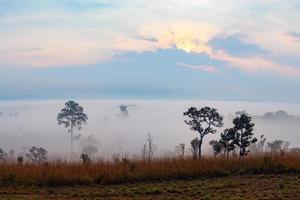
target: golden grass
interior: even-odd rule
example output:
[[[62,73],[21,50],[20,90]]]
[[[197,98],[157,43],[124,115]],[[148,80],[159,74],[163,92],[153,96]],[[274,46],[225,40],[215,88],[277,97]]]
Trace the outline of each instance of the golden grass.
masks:
[[[124,162],[115,163],[108,161],[97,162],[89,164],[83,164],[74,162],[58,161],[51,161],[41,164],[26,163],[22,164],[12,163],[0,163],[0,185],[27,185],[50,186],[75,185],[109,184],[120,183],[155,181],[167,180],[217,177],[231,175],[250,174],[266,174],[271,173],[280,174],[287,173],[300,174],[300,154],[292,153],[286,153],[283,155],[277,155],[265,154],[249,156],[240,161],[236,158],[225,159],[208,157],[201,160],[196,160],[189,158],[182,159],[176,158],[158,158],[149,162],[141,160],[127,160]]]

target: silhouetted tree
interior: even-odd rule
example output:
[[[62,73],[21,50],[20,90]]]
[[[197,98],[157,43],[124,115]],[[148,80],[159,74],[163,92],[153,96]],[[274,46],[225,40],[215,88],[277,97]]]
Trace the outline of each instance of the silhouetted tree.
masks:
[[[79,131],[82,127],[82,124],[86,124],[87,119],[88,119],[87,115],[83,112],[83,108],[77,103],[73,101],[69,101],[65,103],[65,107],[59,112],[57,116],[57,120],[59,125],[61,124],[65,125],[65,128],[68,128],[68,132],[70,132],[71,136],[71,155],[73,155],[73,140],[78,136],[74,136],[73,134],[74,128],[77,128]]]
[[[257,138],[253,137],[254,133],[253,132],[253,128],[255,124],[251,122],[251,117],[245,112],[237,112],[237,116],[233,119],[233,122],[234,126],[232,130],[234,131],[235,135],[235,143],[239,148],[239,157],[240,159],[247,155],[249,151],[248,148],[250,145],[256,142],[257,142]]]
[[[229,156],[229,153],[235,149],[235,140],[236,142],[235,134],[235,130],[232,128],[228,129],[225,129],[223,133],[220,134],[220,138],[219,142],[221,146],[224,151],[224,155],[225,153],[227,160]]]
[[[298,147],[292,147],[291,149],[290,147],[290,152],[299,154],[300,152],[300,148]]]
[[[0,148],[0,160],[6,160],[4,159],[8,156],[7,155],[4,150]]]
[[[180,158],[183,158],[185,153],[185,144],[183,143],[181,143],[175,147],[175,151]]]
[[[255,144],[254,142],[251,146],[250,144],[249,150],[255,153],[263,153],[265,149],[266,140],[268,140],[263,136],[265,135],[261,135],[259,138],[259,139]]]
[[[218,113],[217,109],[208,107],[204,107],[199,110],[193,107],[192,107],[188,109],[188,111],[183,113],[184,116],[188,116],[190,118],[189,120],[185,120],[185,123],[189,125],[190,129],[199,133],[199,137],[198,158],[201,159],[201,149],[203,141],[203,139],[206,135],[210,133],[214,134],[216,131],[215,127],[222,127],[223,125],[223,117]]]
[[[119,106],[122,116],[128,116],[128,107],[129,106],[123,104],[119,105]]]
[[[193,157],[195,160],[198,156],[199,142],[199,140],[197,136],[196,138],[194,138],[191,142],[191,151],[193,155]]]
[[[156,150],[157,146],[158,145],[153,144],[153,138],[149,132],[148,134],[147,141],[144,145],[142,153],[143,159],[146,160],[151,161],[154,154]]]
[[[97,153],[98,149],[98,148],[92,145],[88,145],[84,147],[83,146],[82,153],[87,154],[90,158]]]
[[[272,142],[268,142],[267,145],[267,146],[270,151],[270,152],[275,154],[281,152],[279,153],[283,153],[282,154],[288,150],[290,143],[286,141],[281,140],[277,140],[277,139]]]
[[[208,143],[212,146],[214,155],[215,157],[219,154],[220,154],[223,148],[219,141],[213,140]]]
[[[17,163],[19,164],[23,164],[23,156],[18,156],[17,159]]]
[[[89,155],[85,154],[86,153],[81,153],[80,158],[82,160],[83,164],[90,164],[91,163],[91,159],[90,159]]]
[[[44,148],[40,147],[36,147],[34,146],[30,148],[28,153],[25,154],[27,158],[28,159],[33,162],[36,163],[40,163],[46,161],[47,157],[47,152]]]

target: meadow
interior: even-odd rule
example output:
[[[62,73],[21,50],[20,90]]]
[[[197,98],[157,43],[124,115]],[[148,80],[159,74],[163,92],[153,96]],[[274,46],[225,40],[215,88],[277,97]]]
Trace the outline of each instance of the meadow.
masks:
[[[40,146],[22,147],[22,151],[15,153],[14,149],[7,151],[0,149],[0,199],[52,199],[130,199],[134,198],[139,199],[244,199],[296,199],[300,196],[299,192],[300,160],[300,149],[283,140],[278,139],[268,142],[264,135],[257,136],[252,118],[257,119],[272,115],[272,124],[279,116],[281,121],[297,124],[298,116],[288,115],[284,110],[261,116],[250,116],[244,111],[237,112],[232,118],[232,124],[226,124],[227,128],[215,135],[218,140],[212,140],[208,142],[211,153],[202,152],[203,136],[216,134],[223,125],[223,117],[215,108],[203,107],[198,110],[191,106],[183,115],[185,120],[178,118],[192,131],[197,132],[198,136],[190,141],[191,148],[187,149],[185,143],[181,142],[175,146],[175,151],[170,153],[157,151],[158,144],[154,138],[149,132],[140,154],[127,152],[121,153],[116,153],[103,157],[98,154],[99,141],[92,134],[87,138],[80,139],[78,132],[86,122],[88,118],[79,104],[73,101],[68,101],[57,116],[58,125],[62,125],[70,135],[71,156],[67,160],[62,153],[54,154],[48,154],[47,150]],[[121,113],[115,117],[120,122],[137,124],[129,113],[126,105],[119,105]],[[81,154],[73,152],[75,140],[80,140],[81,146]],[[123,137],[119,137],[119,142],[114,143],[117,149]],[[130,140],[137,145],[139,140]]]
[[[242,161],[235,157],[225,158],[205,157],[201,159],[168,157],[154,159],[150,161],[139,159],[130,159],[124,158],[112,161],[97,161],[85,164],[79,162],[55,161],[49,161],[41,164],[27,163],[20,164],[7,162],[0,164],[0,199],[200,199],[204,200],[213,199],[298,199],[300,195],[300,154],[287,152],[283,154],[275,154],[265,153],[247,156]]]
[[[244,175],[277,174],[300,174],[300,153],[287,152],[283,155],[274,155],[267,153],[254,155],[250,155],[241,160],[232,156],[228,160],[224,158],[205,157],[200,160],[191,158],[171,158],[173,157],[155,158],[150,161],[139,159],[134,159],[122,158],[118,160],[110,161],[97,161],[90,163],[59,161],[48,161],[40,164],[30,163],[25,163],[21,164],[15,163],[0,163],[0,184],[3,186],[15,185],[28,186],[48,186],[52,187],[65,186],[84,185],[88,186],[93,185],[100,185],[121,184],[160,181],[181,180],[202,179],[231,176]]]

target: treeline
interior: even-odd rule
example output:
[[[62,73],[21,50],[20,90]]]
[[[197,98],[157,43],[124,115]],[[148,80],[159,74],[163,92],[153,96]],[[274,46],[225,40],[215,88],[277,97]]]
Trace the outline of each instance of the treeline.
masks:
[[[288,151],[299,152],[300,148],[289,148],[289,142],[281,140],[275,140],[272,142],[266,142],[266,138],[262,135],[257,139],[254,135],[254,124],[250,115],[243,111],[238,111],[232,121],[232,127],[226,128],[219,133],[219,139],[208,142],[211,146],[214,157],[220,157],[228,159],[230,156],[237,157],[241,160],[251,152],[256,153],[271,152],[276,154],[279,153],[283,154]],[[175,147],[176,154],[181,158],[192,155],[194,159],[202,159],[202,145],[205,137],[210,134],[216,134],[223,126],[223,116],[219,113],[217,109],[205,106],[199,109],[191,107],[185,112],[183,114],[186,118],[185,122],[191,130],[197,134],[197,137],[190,142],[191,148],[190,154],[186,152],[186,145],[181,143]],[[63,109],[61,109],[57,116],[57,121],[59,125],[64,125],[70,135],[71,143],[71,157],[73,161],[79,159],[85,164],[90,163],[95,159],[95,155],[98,149],[91,144],[84,147],[80,155],[76,155],[73,151],[73,145],[74,141],[80,138],[80,134],[75,133],[76,130],[81,130],[83,125],[87,123],[88,117],[84,112],[84,108],[74,101],[67,101]],[[35,163],[41,163],[47,161],[48,157],[47,150],[42,147],[37,147],[33,146],[16,158],[13,155],[13,149],[7,154],[0,148],[0,160],[5,161],[16,161],[21,164],[25,161]],[[149,132],[146,141],[146,142],[143,146],[142,153],[139,159],[151,161],[156,152],[157,148],[152,135]],[[125,156],[127,160],[129,155],[123,156],[119,154],[112,154],[112,161],[120,160]],[[90,136],[87,140],[93,140]],[[125,105],[121,105],[122,109]]]

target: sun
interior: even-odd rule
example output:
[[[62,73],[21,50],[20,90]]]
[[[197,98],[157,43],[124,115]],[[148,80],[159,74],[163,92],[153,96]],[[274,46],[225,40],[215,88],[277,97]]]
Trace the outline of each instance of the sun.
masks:
[[[182,50],[188,52],[188,53],[193,51],[197,49],[197,45],[196,42],[190,39],[178,39],[180,40],[176,40],[175,43],[175,44],[177,48]]]

